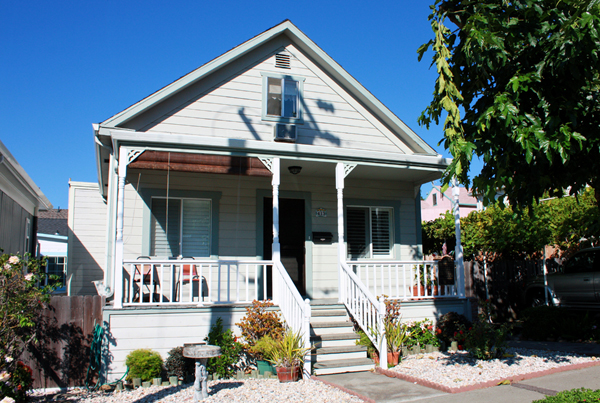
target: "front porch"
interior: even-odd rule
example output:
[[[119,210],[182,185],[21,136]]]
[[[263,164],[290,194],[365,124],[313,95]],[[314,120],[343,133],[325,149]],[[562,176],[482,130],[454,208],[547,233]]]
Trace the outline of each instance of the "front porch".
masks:
[[[454,270],[441,276],[438,261],[397,260],[393,257],[418,257],[420,253],[417,216],[418,188],[405,181],[410,172],[397,166],[383,167],[327,161],[288,159],[277,157],[217,157],[196,153],[150,152],[121,146],[116,180],[111,180],[115,197],[108,200],[115,221],[114,270],[107,271],[107,283],[113,282],[112,315],[133,310],[140,316],[149,316],[168,327],[177,325],[162,317],[182,309],[204,323],[212,323],[215,313],[229,306],[234,321],[236,309],[255,300],[273,300],[287,325],[303,335],[306,347],[310,347],[311,299],[334,298],[369,336],[382,353],[382,365],[385,365],[385,334],[382,327],[386,309],[381,296],[427,306],[432,315],[437,306],[457,306],[463,311],[462,274]],[[123,326],[123,338],[146,326],[141,318],[136,326]],[[303,372],[308,375],[314,369],[308,355]],[[307,168],[302,177],[293,168],[300,163]]]

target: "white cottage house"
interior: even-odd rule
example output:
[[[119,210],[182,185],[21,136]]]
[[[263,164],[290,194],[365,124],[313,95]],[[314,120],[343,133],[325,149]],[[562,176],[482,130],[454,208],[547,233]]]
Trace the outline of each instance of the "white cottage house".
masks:
[[[273,299],[287,323],[319,347],[308,357],[305,372],[327,373],[366,369],[374,365],[355,344],[349,315],[365,330],[377,328],[385,311],[379,295],[405,300],[404,318],[432,317],[448,311],[465,311],[466,303],[460,275],[448,274],[438,293],[415,286],[420,278],[438,276],[435,262],[423,262],[420,234],[420,185],[439,178],[448,163],[290,21],[285,21],[218,57],[94,127],[100,193],[90,193],[90,185],[74,184],[72,198],[70,226],[84,228],[90,220],[104,219],[107,226],[73,250],[92,252],[105,274],[99,289],[110,297],[103,316],[112,342],[107,364],[111,380],[123,373],[125,355],[134,348],[149,347],[165,355],[172,347],[203,340],[211,323],[221,316],[230,327],[244,315],[244,307],[253,300]],[[75,278],[85,265],[69,265]],[[98,245],[106,245],[105,254],[98,256]],[[374,343],[382,343],[382,337],[373,336]]]

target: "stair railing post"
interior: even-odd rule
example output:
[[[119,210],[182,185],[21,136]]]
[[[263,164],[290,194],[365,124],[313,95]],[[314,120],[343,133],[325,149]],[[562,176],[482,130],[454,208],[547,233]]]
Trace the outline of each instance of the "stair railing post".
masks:
[[[312,350],[311,352],[310,331],[311,309],[310,301],[308,298],[304,300],[304,305],[303,309],[304,313],[302,328],[304,340],[304,347],[309,349],[305,355],[303,374],[303,379],[309,379],[311,375],[311,358]]]
[[[378,329],[379,327],[378,336],[378,347],[379,353],[380,367],[387,370],[387,342],[385,330],[385,320],[386,308],[385,303],[382,296],[380,297],[378,303],[379,301],[378,312],[377,311],[378,319]]]

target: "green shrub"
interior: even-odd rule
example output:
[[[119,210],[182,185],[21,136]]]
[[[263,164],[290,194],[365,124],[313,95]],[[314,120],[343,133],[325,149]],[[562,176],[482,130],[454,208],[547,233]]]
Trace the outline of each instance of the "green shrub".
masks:
[[[502,357],[507,346],[507,339],[509,331],[512,327],[508,324],[502,324],[498,325],[490,322],[491,312],[492,307],[488,300],[484,302],[480,302],[481,312],[478,318],[478,321],[473,324],[471,328],[465,330],[463,326],[460,327],[465,337],[465,347],[474,357],[484,360],[488,360]]]
[[[460,335],[460,329],[469,329],[473,324],[463,315],[456,312],[448,312],[440,317],[437,322],[437,328],[436,332],[439,340],[444,342],[448,347],[452,341],[462,341],[462,337]]]
[[[572,403],[589,402],[596,401],[600,400],[600,390],[595,390],[580,388],[582,389],[574,389],[566,391],[560,392],[554,396],[548,396],[543,399],[533,401],[532,403]]]
[[[221,378],[229,378],[234,375],[240,360],[240,355],[243,349],[242,344],[238,342],[232,331],[228,330],[224,331],[222,318],[218,318],[215,324],[212,325],[209,333],[205,340],[208,344],[221,347],[221,356],[208,359],[207,368],[209,374],[217,374]]]
[[[172,349],[168,352],[168,356],[165,362],[165,367],[167,372],[167,376],[176,376],[180,380],[185,381],[187,375],[194,374],[195,368],[195,364],[194,359],[188,358],[183,357],[183,347],[177,347]]]
[[[161,376],[163,365],[163,361],[160,354],[149,349],[137,349],[128,354],[126,358],[126,364],[129,368],[129,372],[126,379],[129,381],[134,378],[140,378],[144,381],[148,381]]]

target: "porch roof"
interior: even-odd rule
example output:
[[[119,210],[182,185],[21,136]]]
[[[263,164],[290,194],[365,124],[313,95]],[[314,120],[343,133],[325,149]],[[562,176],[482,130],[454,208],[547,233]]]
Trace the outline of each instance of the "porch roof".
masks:
[[[420,155],[314,146],[309,145],[217,138],[213,137],[176,135],[170,133],[142,132],[120,129],[99,128],[99,134],[112,138],[112,149],[117,150],[122,146],[142,151],[154,151],[177,152],[211,155],[221,155],[270,158],[280,156],[283,176],[287,174],[287,168],[292,165],[302,165],[303,175],[327,177],[335,175],[331,164],[341,162],[358,165],[351,177],[387,180],[399,180],[422,184],[438,178],[451,161],[441,156]],[[107,181],[109,165],[103,162],[99,180]]]

